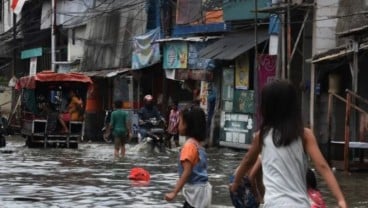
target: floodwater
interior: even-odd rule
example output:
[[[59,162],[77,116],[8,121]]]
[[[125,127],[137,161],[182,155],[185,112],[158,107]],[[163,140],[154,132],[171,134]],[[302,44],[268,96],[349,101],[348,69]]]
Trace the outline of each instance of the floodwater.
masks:
[[[174,201],[169,203],[163,200],[164,194],[172,189],[178,177],[176,171],[176,161],[178,150],[173,150],[166,154],[152,154],[140,151],[134,145],[127,145],[127,156],[123,159],[113,159],[113,144],[97,143],[81,143],[78,149],[30,149],[24,146],[24,138],[16,137],[7,137],[7,147],[0,149],[0,207],[7,207],[91,207],[169,207],[181,207],[183,199],[180,194]],[[243,151],[237,151],[225,148],[211,148],[207,150],[209,161],[209,173],[210,181],[213,186],[213,207],[232,207],[228,191],[228,183],[229,177],[243,156]],[[348,176],[339,171],[335,173],[350,206],[351,207],[368,207],[368,172],[355,172]],[[142,167],[148,170],[152,176],[149,184],[140,184],[134,183],[128,179],[129,172],[132,167]],[[323,182],[319,181],[319,186],[329,207],[335,207],[336,203]]]

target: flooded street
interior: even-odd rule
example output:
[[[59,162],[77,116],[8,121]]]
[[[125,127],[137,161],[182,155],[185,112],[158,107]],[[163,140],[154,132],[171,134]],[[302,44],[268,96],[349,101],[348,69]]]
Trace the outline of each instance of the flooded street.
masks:
[[[113,159],[113,148],[112,144],[90,143],[81,143],[78,149],[30,149],[24,146],[24,140],[18,137],[8,138],[7,148],[1,149],[0,164],[0,207],[116,207],[181,207],[183,199],[180,195],[171,204],[163,200],[164,194],[172,189],[178,177],[176,170],[176,161],[178,150],[174,150],[166,154],[155,155],[144,152],[138,152],[134,146],[128,144],[126,159]],[[229,195],[227,186],[230,174],[239,162],[243,155],[243,151],[236,151],[225,148],[212,148],[207,150],[209,159],[209,171],[210,181],[213,186],[213,207],[231,207]],[[368,172],[355,172],[350,176],[346,176],[339,170],[336,175],[346,197],[350,207],[368,207],[367,191],[368,183]],[[143,167],[151,173],[151,179],[149,184],[136,184],[128,180],[129,170],[134,167]],[[321,182],[319,186],[329,207],[335,207],[334,199],[327,190],[325,184]]]

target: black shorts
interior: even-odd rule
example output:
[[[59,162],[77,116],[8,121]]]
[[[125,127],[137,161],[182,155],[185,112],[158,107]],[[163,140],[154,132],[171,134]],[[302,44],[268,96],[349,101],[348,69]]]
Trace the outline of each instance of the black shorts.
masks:
[[[127,136],[114,136],[115,149],[116,148],[121,148],[119,147],[126,144]]]

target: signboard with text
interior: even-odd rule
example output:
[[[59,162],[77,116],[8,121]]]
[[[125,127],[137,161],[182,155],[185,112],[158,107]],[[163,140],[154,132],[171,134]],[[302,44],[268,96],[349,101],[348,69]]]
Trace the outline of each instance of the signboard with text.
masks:
[[[225,112],[223,111],[221,115],[220,134],[220,145],[223,146],[238,148],[247,149],[249,148],[252,141],[253,127],[254,126],[252,114],[242,114]]]
[[[177,42],[173,43],[167,43],[164,45],[163,60],[163,68],[166,69],[186,69],[187,65],[188,47],[186,42]]]

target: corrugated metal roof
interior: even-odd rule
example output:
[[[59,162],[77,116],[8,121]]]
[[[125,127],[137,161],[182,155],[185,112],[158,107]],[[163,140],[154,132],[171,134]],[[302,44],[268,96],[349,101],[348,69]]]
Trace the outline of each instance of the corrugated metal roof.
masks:
[[[92,77],[97,77],[108,78],[113,77],[119,74],[127,72],[131,70],[130,68],[119,68],[121,69],[108,70],[104,70],[92,71],[78,72],[87,76]]]
[[[222,60],[232,60],[255,46],[254,30],[250,30],[245,32],[240,32],[227,35],[223,38],[206,47],[199,52],[199,57],[204,58]],[[261,43],[270,38],[269,37],[268,30],[264,28],[257,30],[257,44]]]
[[[209,40],[222,38],[224,36],[198,36],[194,37],[177,37],[167,38],[159,39],[153,42],[167,42],[178,41],[195,42],[205,42]]]
[[[334,60],[342,58],[347,56],[353,53],[354,52],[352,48],[348,48],[347,46],[342,46],[334,48],[333,48],[327,51],[314,55],[311,61],[312,64],[316,64],[320,63]],[[359,47],[359,50],[367,50],[368,48],[368,42],[363,42],[365,43],[361,43]]]

